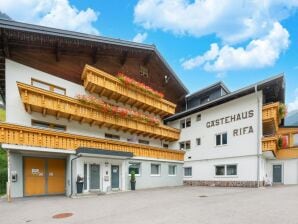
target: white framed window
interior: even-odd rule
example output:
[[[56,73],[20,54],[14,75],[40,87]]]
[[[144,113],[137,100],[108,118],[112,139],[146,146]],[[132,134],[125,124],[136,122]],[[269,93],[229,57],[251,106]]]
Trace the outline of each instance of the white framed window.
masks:
[[[228,164],[224,165],[216,165],[215,168],[215,176],[237,176],[238,173],[237,168],[237,164]]]
[[[201,121],[201,114],[197,114],[196,119],[196,121]]]
[[[151,143],[147,140],[141,139],[140,139],[139,138],[138,143],[148,145]]]
[[[222,133],[216,134],[215,140],[216,142],[216,146],[227,145],[227,132]]]
[[[176,176],[176,172],[177,166],[175,165],[169,165],[168,168],[168,175],[171,176]]]
[[[180,121],[180,128],[183,129],[189,127],[191,127],[191,117],[181,120]]]
[[[192,167],[184,167],[184,177],[191,177],[192,175]]]
[[[151,176],[160,176],[161,171],[160,164],[151,164]]]
[[[181,150],[187,150],[191,149],[191,141],[189,140],[187,141],[179,142],[180,151]]]
[[[201,138],[197,138],[196,141],[197,145],[200,146],[201,144]]]
[[[120,136],[118,135],[111,134],[109,133],[105,133],[105,138],[113,139],[120,140]]]
[[[163,148],[169,148],[169,145],[165,143],[163,143]]]
[[[134,171],[136,176],[140,176],[141,172],[141,163],[129,162],[129,166],[128,170],[129,174],[130,175],[132,171]]]

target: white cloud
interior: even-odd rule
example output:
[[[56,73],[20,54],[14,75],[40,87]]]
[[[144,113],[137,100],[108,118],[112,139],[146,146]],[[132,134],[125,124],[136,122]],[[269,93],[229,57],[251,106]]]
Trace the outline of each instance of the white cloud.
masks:
[[[98,18],[99,13],[94,11],[93,9],[88,8],[85,10],[78,10],[75,6],[71,5],[68,0],[20,0],[16,1],[8,0],[6,1],[0,1],[0,11],[4,12],[13,19],[19,21],[31,23],[41,25],[70,30],[92,34],[99,34],[99,31],[93,26],[93,22],[95,22]]]
[[[144,33],[137,33],[132,40],[133,41],[139,43],[143,43],[146,39],[148,35],[146,32]]]
[[[189,35],[199,37],[210,34],[214,34],[226,43],[234,43],[244,41],[262,36],[270,31],[275,21],[279,21],[287,17],[293,8],[298,6],[298,0],[287,1],[283,0],[268,0],[264,1],[252,0],[243,0],[239,1],[231,0],[220,1],[216,0],[196,0],[192,1],[188,0],[139,0],[134,10],[134,22],[142,26],[147,29],[159,29],[181,35]]]
[[[268,0],[264,1],[250,0],[240,0],[242,1],[230,0],[221,1],[215,0],[153,0],[139,0],[134,10],[134,22],[140,25],[146,29],[158,29],[178,35],[186,35],[196,37],[200,37],[208,35],[215,35],[220,42],[211,44],[210,49],[207,51],[187,60],[183,60],[182,65],[185,69],[191,69],[201,66],[204,70],[223,74],[227,71],[240,69],[261,68],[274,65],[282,52],[288,48],[289,44],[289,32],[281,25],[281,21],[290,16],[298,7],[298,0]]]
[[[261,38],[257,39],[251,40],[246,47],[239,47],[235,48],[229,45],[225,45],[220,49],[217,43],[211,44],[210,48],[207,52],[202,55],[190,59],[183,62],[182,65],[185,69],[192,69],[199,66],[203,66],[204,70],[214,72],[223,72],[232,70],[236,70],[252,68],[261,68],[274,65],[279,56],[282,52],[288,48],[289,44],[289,34],[287,30],[282,27],[280,23],[277,22],[273,24],[273,27],[268,34]]]
[[[288,106],[288,112],[291,112],[295,110],[298,110],[298,87],[295,91],[295,98],[292,102],[288,103],[287,108]]]

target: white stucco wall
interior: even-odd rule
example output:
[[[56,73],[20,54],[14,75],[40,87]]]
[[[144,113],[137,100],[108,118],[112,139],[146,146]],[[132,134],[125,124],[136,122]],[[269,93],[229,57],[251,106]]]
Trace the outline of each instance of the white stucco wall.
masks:
[[[263,180],[261,168],[262,164],[261,158],[259,164],[260,168],[258,172],[257,154],[261,154],[261,144],[260,146],[262,131],[261,113],[262,109],[262,92],[251,94],[194,114],[185,117],[169,123],[169,125],[176,128],[180,128],[180,120],[191,117],[191,127],[181,129],[181,133],[180,140],[169,145],[172,148],[179,149],[179,142],[191,140],[191,149],[186,150],[184,167],[192,167],[193,177],[184,177],[184,180],[222,180],[223,178],[231,180],[252,181],[257,181],[257,173],[259,173],[259,180]],[[207,122],[240,113],[249,111],[251,110],[255,111],[253,117],[219,125],[207,128]],[[238,175],[235,177],[225,177],[221,178],[215,177],[215,165],[224,165],[227,164],[238,164]],[[216,134],[227,132],[228,140],[227,145],[221,146],[216,146]],[[235,136],[233,134],[234,129],[245,128],[243,127],[253,127],[253,133],[251,133]],[[197,145],[196,139],[201,137],[201,145]],[[197,114],[201,114],[201,121],[196,121]]]
[[[290,159],[286,160],[267,160],[266,167],[266,173],[271,182],[273,181],[273,166],[274,164],[278,165],[282,165],[282,180],[283,184],[298,184],[298,159]]]
[[[44,117],[39,113],[34,112],[30,114],[26,112],[20,97],[16,82],[20,82],[28,84],[31,84],[31,78],[33,78],[65,88],[67,96],[74,97],[78,94],[90,94],[85,91],[83,86],[57,77],[53,75],[43,72],[7,59],[6,60],[6,122],[29,126],[31,126],[31,121],[32,119],[54,123],[64,125],[67,127],[67,132],[77,134],[103,138],[105,133],[109,133],[119,135],[121,139],[119,140],[127,142],[127,138],[150,140],[150,145],[159,147],[163,144],[160,140],[141,136],[134,136],[128,133],[125,133],[121,131],[109,130],[105,128],[92,127],[88,124],[81,124],[75,121],[69,121],[61,117],[58,121],[54,116],[49,116]],[[112,100],[111,102],[115,104]]]

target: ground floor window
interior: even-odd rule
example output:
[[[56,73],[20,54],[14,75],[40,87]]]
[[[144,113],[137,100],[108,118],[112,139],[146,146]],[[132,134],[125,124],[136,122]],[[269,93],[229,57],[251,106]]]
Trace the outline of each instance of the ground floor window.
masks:
[[[151,164],[151,175],[154,175],[159,176],[160,174],[160,164]]]
[[[216,165],[215,168],[215,175],[218,176],[236,176],[237,174],[237,165],[235,164],[230,164],[228,165]]]
[[[169,169],[168,172],[169,176],[175,176],[176,174],[176,165],[169,165]]]
[[[141,164],[140,163],[136,163],[130,162],[129,165],[129,173],[130,175],[132,171],[134,171],[136,175],[140,175]]]
[[[189,177],[192,176],[192,167],[185,167],[184,170],[184,175],[185,177]]]

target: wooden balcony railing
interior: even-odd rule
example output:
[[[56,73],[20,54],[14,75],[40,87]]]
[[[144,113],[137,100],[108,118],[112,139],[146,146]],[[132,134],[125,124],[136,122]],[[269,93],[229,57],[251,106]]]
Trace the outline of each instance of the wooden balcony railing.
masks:
[[[126,131],[150,137],[167,140],[168,141],[175,141],[179,139],[180,131],[177,129],[166,126],[162,124],[156,125],[151,125],[145,122],[129,119],[131,118],[124,118],[108,114],[95,107],[81,103],[79,100],[49,91],[41,89],[37,87],[21,83],[17,83],[26,111],[30,113],[32,111],[41,113],[44,115],[52,115],[58,118],[61,117],[71,120],[75,120],[81,123],[88,123],[91,125],[97,125],[100,127],[105,127],[118,130]]]
[[[153,96],[142,91],[136,88],[123,84],[120,80],[113,76],[100,70],[88,65],[86,65],[83,72],[82,77],[84,81],[84,85],[87,90],[93,93],[97,93],[101,96],[106,96],[107,98],[116,100],[117,102],[121,102],[125,104],[128,104],[137,108],[145,110],[162,116],[175,114],[176,105],[164,99]]]
[[[116,151],[132,152],[136,156],[143,157],[147,157],[159,159],[176,160],[183,161],[184,156],[184,152],[176,150],[165,149],[149,146],[129,143],[98,138],[84,136],[62,132],[48,130],[44,129],[28,127],[13,124],[3,123],[0,122],[0,143],[22,145],[49,148],[69,150],[74,150],[80,147],[85,147],[97,149],[102,149]]]
[[[277,138],[276,136],[273,136],[269,137],[264,137],[262,140],[262,151],[264,152],[268,151],[272,151],[274,155],[276,155],[277,149]]]
[[[298,133],[298,128],[296,127],[288,127],[284,128],[280,128],[277,134],[285,140],[287,140],[287,141],[284,147],[283,145],[282,148],[277,151],[277,158],[280,159],[287,159],[298,158],[298,144],[294,142],[294,135],[297,135]]]
[[[298,134],[298,128],[296,128],[292,127],[292,128],[287,127],[285,128],[279,128],[278,132],[275,136],[263,138],[262,142],[263,152],[268,151],[272,151],[278,160],[279,159],[287,159],[298,158],[298,144],[294,142],[294,135]],[[282,139],[282,145],[279,149],[278,144],[278,139],[280,138]],[[285,144],[283,141],[286,141]]]
[[[262,113],[262,117],[263,123],[272,123],[274,126],[275,130],[274,130],[275,132],[278,131],[279,123],[279,112],[278,114],[279,106],[279,102],[274,103],[268,104],[263,106]]]

